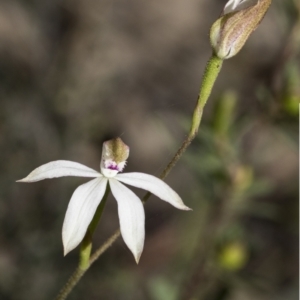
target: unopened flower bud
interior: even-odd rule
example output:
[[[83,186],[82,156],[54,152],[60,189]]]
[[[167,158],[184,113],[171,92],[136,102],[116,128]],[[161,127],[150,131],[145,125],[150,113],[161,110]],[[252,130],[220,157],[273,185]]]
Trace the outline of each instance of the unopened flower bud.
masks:
[[[110,177],[114,176],[119,172],[123,170],[126,164],[126,161],[129,155],[129,147],[120,139],[122,138],[116,138],[111,140],[110,140],[103,143],[102,157],[101,164],[101,171],[106,177]]]
[[[225,6],[220,18],[212,25],[210,32],[210,39],[215,55],[222,59],[227,59],[237,54],[242,48],[252,32],[255,30],[262,20],[270,5],[272,0],[229,0]]]

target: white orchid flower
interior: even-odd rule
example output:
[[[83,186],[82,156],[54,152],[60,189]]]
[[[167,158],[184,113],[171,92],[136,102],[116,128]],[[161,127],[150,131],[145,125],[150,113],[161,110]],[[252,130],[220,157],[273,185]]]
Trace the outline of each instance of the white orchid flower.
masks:
[[[96,178],[78,187],[73,194],[69,203],[63,224],[62,235],[64,250],[64,256],[78,246],[83,239],[90,224],[93,218],[97,208],[104,196],[108,182],[112,193],[118,204],[118,210],[121,234],[126,244],[133,254],[137,263],[143,250],[145,234],[145,216],[143,204],[139,198],[129,189],[122,183],[146,190],[179,209],[184,210],[191,210],[183,202],[179,195],[164,182],[154,176],[142,173],[131,173],[117,174],[124,169],[129,153],[129,147],[123,143],[122,139],[118,138],[104,142],[101,162],[100,167],[101,173],[76,162],[62,160],[50,162],[39,167],[30,173],[26,178],[19,180],[19,182],[34,182],[46,179],[67,176],[91,177]]]

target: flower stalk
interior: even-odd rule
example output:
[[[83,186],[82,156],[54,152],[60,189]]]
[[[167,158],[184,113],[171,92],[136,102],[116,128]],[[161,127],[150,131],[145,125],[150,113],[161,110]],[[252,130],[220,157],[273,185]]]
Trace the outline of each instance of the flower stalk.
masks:
[[[90,256],[92,248],[92,236],[88,230],[80,246],[79,261],[79,265],[78,267],[82,270],[87,270],[90,264]]]
[[[206,103],[210,95],[215,82],[218,76],[222,66],[223,60],[213,54],[207,63],[203,77],[197,101],[193,113],[190,130],[186,138],[183,142],[181,146],[176,153],[169,163],[160,176],[161,179],[165,179],[168,175],[172,168],[174,167],[185,151],[197,135],[202,118],[203,110]]]
[[[103,199],[99,205],[93,218],[88,228],[88,233],[89,231],[92,236],[100,220],[104,210],[104,208],[106,204],[107,198],[110,192],[110,188],[109,185],[107,185],[105,195],[104,193]]]

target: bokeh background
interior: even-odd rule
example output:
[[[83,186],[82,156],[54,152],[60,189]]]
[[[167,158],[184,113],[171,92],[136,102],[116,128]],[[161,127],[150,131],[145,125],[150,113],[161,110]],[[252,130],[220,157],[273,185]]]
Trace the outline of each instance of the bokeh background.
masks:
[[[131,147],[131,153],[126,171],[140,171],[158,176],[182,142],[187,132],[205,65],[211,54],[208,31],[225,4],[226,0],[169,0],[151,1],[129,0],[1,0],[0,5],[0,300],[35,299],[42,300],[53,299],[76,267],[78,260],[78,248],[63,258],[61,229],[67,205],[74,189],[87,180],[73,177],[48,180],[32,184],[14,183],[39,165],[58,159],[73,160],[98,170],[103,140],[119,136]],[[205,111],[199,135],[166,180],[182,197],[187,205],[193,208],[193,212],[182,212],[152,196],[146,204],[146,236],[145,249],[138,267],[123,241],[119,239],[92,267],[72,293],[68,299],[141,300],[269,300],[298,300],[298,106],[300,94],[300,33],[298,0],[274,0],[266,17],[239,54],[225,63]],[[116,202],[110,198],[94,238],[94,249],[100,246],[118,227]],[[135,190],[142,197],[144,192]]]

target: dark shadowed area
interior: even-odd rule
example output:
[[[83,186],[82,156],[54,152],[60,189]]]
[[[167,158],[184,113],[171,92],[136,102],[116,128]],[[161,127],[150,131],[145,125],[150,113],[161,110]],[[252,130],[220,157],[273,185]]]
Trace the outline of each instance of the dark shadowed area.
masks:
[[[125,171],[143,172],[158,176],[175,153],[187,133],[205,65],[211,54],[209,31],[225,5],[226,0],[162,0],[158,1],[122,0],[2,0],[0,7],[0,300],[45,300],[54,298],[78,264],[78,248],[63,258],[61,230],[67,205],[75,188],[89,179],[68,177],[27,184],[15,182],[42,164],[59,159],[77,161],[98,171],[103,141],[120,136],[130,147],[130,157]],[[146,235],[145,248],[138,266],[121,238],[105,252],[81,280],[68,299],[111,300],[298,300],[298,128],[300,89],[300,28],[298,0],[274,0],[264,20],[237,56],[224,62],[222,70],[204,112],[204,117],[198,136],[165,181],[180,194],[184,201],[193,211],[181,211],[152,196],[146,204]],[[95,250],[118,228],[117,203],[110,197],[94,237]],[[134,189],[141,198],[143,191]]]

